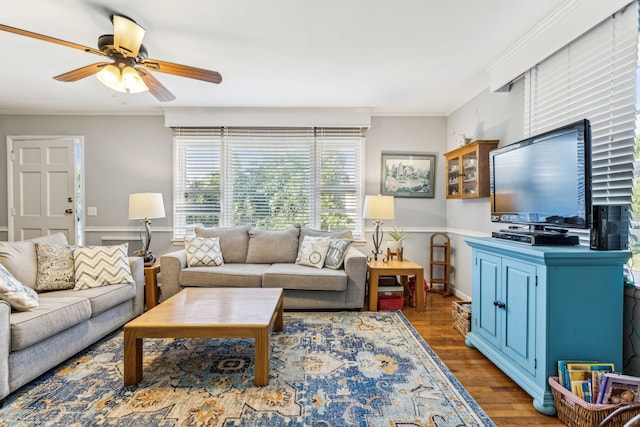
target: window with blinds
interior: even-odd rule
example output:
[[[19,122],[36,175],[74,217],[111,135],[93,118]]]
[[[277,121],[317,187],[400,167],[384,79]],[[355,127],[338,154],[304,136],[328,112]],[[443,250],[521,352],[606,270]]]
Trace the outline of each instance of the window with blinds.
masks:
[[[211,227],[220,225],[221,201],[221,168],[222,134],[220,129],[176,129],[173,142],[174,146],[173,168],[174,186],[173,197],[174,205],[173,220],[174,238],[180,238],[193,233],[193,225],[198,225]]]
[[[638,43],[638,5],[635,1],[530,70],[525,75],[525,97],[524,128],[525,136],[531,136],[583,118],[589,119],[592,130],[592,190],[593,204],[631,204],[633,186],[636,109],[636,78]]]
[[[339,230],[351,230],[355,236],[361,236],[363,226],[361,213],[363,186],[362,158],[365,138],[365,129],[332,128],[251,128],[232,127],[208,129],[176,128],[174,138],[174,239],[178,240],[193,232],[194,226],[233,226],[249,224],[270,229],[283,229],[299,223],[309,227],[330,231]]]

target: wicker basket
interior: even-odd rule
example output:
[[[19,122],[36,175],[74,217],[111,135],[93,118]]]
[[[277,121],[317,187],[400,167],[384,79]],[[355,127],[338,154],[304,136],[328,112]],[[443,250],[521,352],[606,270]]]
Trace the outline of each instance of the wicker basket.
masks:
[[[453,301],[452,305],[453,327],[457,330],[464,336],[470,331],[471,327],[471,301]]]
[[[549,377],[548,382],[550,384],[558,419],[570,427],[598,427],[603,420],[618,408],[625,405],[603,404],[591,404],[586,402],[562,386],[558,381],[558,377]],[[629,411],[621,414],[607,424],[607,427],[623,427],[625,423],[639,413],[640,409],[633,411]]]

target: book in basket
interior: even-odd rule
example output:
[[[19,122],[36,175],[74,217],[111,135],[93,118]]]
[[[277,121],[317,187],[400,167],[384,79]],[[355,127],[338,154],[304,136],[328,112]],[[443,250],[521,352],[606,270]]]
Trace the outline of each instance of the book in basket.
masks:
[[[626,404],[640,401],[640,377],[625,375],[618,373],[606,373],[603,376],[597,403],[608,404]]]

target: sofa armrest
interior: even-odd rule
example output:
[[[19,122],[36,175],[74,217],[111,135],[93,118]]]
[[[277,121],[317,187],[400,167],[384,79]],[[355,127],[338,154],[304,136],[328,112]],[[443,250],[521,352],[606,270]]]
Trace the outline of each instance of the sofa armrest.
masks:
[[[350,247],[344,259],[344,267],[347,277],[346,308],[360,309],[364,306],[364,302],[366,290],[367,262],[367,257],[361,252],[354,247]]]
[[[182,249],[177,251],[160,256],[161,273],[162,277],[161,284],[161,300],[165,300],[177,293],[181,290],[179,280],[180,272],[187,267],[186,250]]]
[[[10,337],[10,321],[11,307],[7,302],[0,300],[0,401],[9,394],[10,390],[9,385],[9,374],[8,359],[10,351],[11,342]]]
[[[134,281],[136,290],[136,294],[134,302],[134,317],[140,315],[144,310],[144,291],[145,287],[144,266],[144,259],[141,257],[133,257],[129,257],[129,264],[130,268]]]

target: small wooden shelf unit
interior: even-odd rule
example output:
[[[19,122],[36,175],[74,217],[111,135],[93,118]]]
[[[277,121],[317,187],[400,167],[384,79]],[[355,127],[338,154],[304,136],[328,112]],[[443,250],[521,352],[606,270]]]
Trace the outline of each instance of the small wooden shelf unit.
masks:
[[[430,291],[443,294],[445,296],[451,296],[450,283],[450,238],[444,233],[433,233],[430,239]],[[443,285],[442,289],[433,287],[436,284]]]

